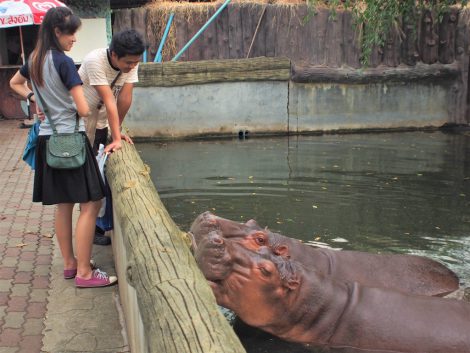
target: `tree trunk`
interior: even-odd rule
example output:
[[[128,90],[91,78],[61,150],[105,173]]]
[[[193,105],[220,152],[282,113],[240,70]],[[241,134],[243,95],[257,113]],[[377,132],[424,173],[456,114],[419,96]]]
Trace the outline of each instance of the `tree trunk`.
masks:
[[[158,194],[150,178],[150,172],[147,166],[143,164],[134,146],[123,142],[123,149],[112,154],[108,160],[106,173],[113,195],[113,206],[123,234],[129,265],[127,271],[128,282],[136,289],[150,353],[182,353],[186,352],[215,353],[230,352],[239,353],[246,352],[237,337],[222,314],[218,311],[214,296],[207,282],[198,268],[189,249],[186,233],[182,232],[174,222],[159,199]]]

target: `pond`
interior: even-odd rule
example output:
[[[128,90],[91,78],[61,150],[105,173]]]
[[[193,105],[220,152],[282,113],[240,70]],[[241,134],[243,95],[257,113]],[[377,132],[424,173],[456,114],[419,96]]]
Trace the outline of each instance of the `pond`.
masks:
[[[402,132],[397,133],[328,135],[225,140],[137,144],[142,158],[151,168],[153,181],[164,204],[175,221],[184,230],[188,230],[192,222],[199,213],[209,210],[219,216],[243,222],[253,218],[262,226],[267,226],[272,230],[307,242],[324,243],[335,248],[383,253],[400,253],[424,255],[444,263],[458,274],[463,285],[470,285],[470,209],[470,135],[438,132]],[[306,350],[293,345],[278,352],[303,352]],[[251,352],[277,351],[265,346],[257,345]],[[278,349],[280,344],[269,338]]]

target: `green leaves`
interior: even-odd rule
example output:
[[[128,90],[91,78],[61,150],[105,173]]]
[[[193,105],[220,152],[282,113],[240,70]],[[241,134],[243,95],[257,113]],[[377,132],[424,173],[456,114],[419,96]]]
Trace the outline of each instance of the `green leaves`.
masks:
[[[467,5],[469,0],[464,0],[460,1],[454,0],[365,0],[361,1],[351,0],[307,0],[307,4],[309,8],[309,13],[305,20],[307,21],[316,14],[317,9],[321,6],[330,8],[331,16],[335,16],[337,9],[343,9],[351,11],[354,17],[356,26],[358,26],[361,34],[361,48],[362,50],[361,61],[364,66],[368,66],[371,54],[374,48],[379,48],[383,46],[388,35],[393,28],[403,32],[401,27],[403,23],[413,23],[416,29],[419,17],[423,11],[428,10],[432,12],[441,21],[444,14],[448,11],[451,6],[459,5],[463,7]]]

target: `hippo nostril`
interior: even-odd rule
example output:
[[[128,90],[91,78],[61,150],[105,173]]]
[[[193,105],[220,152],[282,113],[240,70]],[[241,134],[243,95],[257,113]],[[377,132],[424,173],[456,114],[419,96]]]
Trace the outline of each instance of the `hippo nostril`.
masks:
[[[223,239],[222,239],[218,237],[216,238],[214,238],[212,239],[214,243],[222,245],[220,244],[223,244]]]
[[[221,245],[224,243],[223,237],[221,235],[214,231],[213,231],[209,233],[209,239],[212,243],[216,244]]]

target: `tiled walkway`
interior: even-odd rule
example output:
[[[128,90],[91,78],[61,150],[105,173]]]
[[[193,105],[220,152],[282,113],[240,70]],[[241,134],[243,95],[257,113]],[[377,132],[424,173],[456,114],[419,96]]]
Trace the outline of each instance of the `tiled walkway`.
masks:
[[[44,206],[32,203],[33,173],[27,164],[21,160],[28,130],[19,128],[19,121],[0,120],[0,353],[84,353],[104,353],[129,352],[120,305],[118,286],[92,289],[76,289],[73,280],[63,280],[63,265],[59,250],[52,236],[54,232],[54,206]],[[93,246],[93,257],[102,269],[114,275],[112,246]],[[74,222],[79,214],[77,207],[74,214]]]
[[[19,121],[0,121],[0,309],[0,353],[33,353],[41,351],[44,325],[50,279],[49,275],[52,261],[53,245],[51,237],[53,233],[54,219],[54,206],[44,206],[32,203],[33,174],[29,166],[20,159],[25,143],[28,129],[18,129]]]

